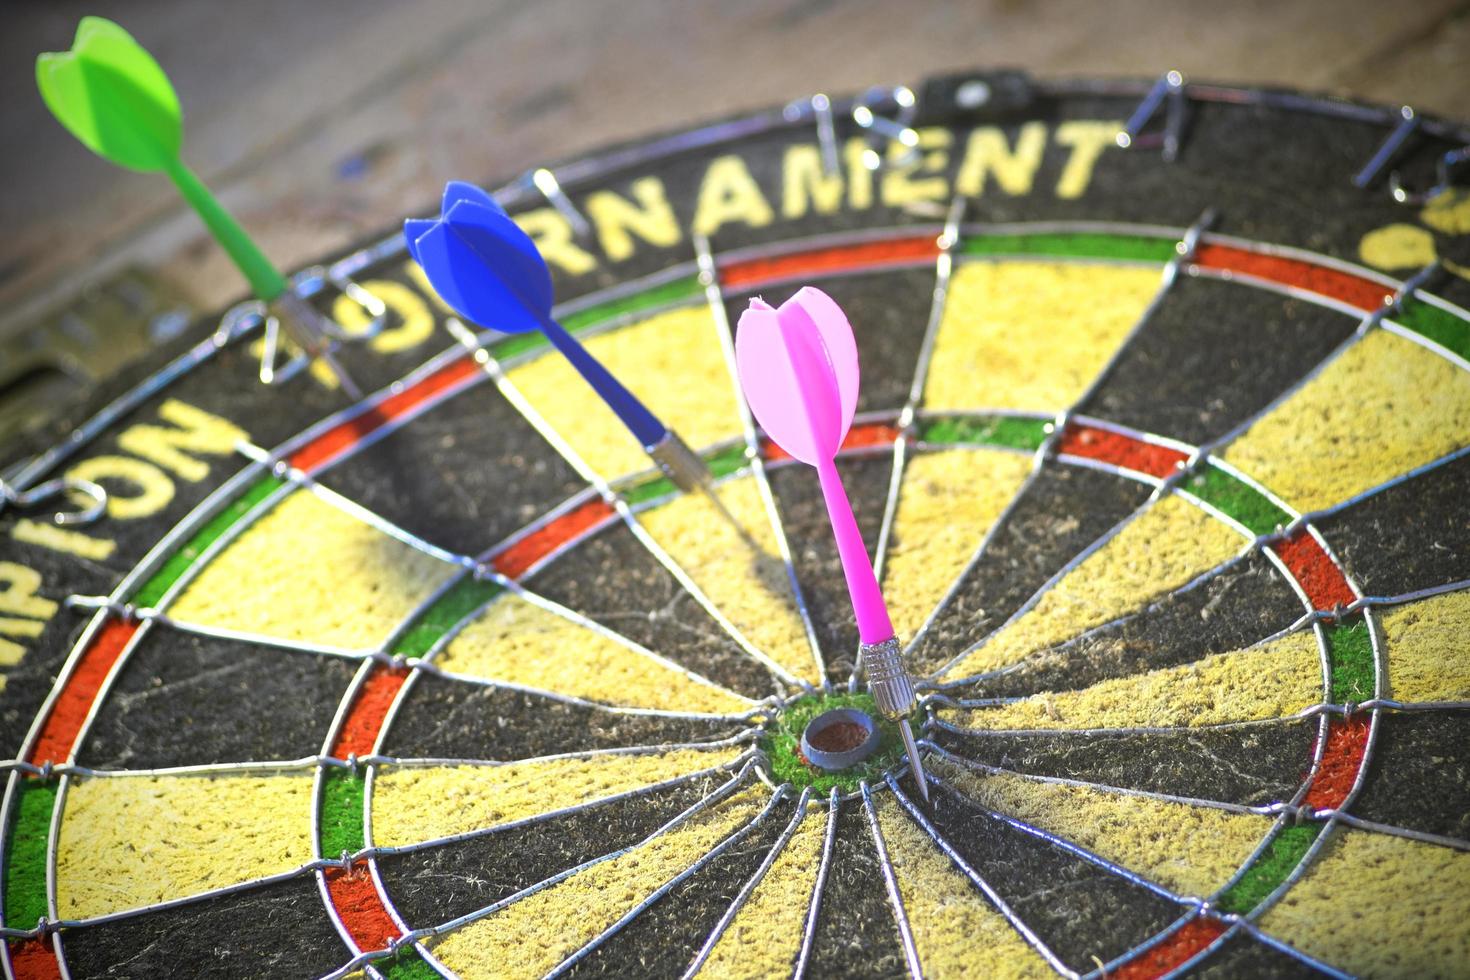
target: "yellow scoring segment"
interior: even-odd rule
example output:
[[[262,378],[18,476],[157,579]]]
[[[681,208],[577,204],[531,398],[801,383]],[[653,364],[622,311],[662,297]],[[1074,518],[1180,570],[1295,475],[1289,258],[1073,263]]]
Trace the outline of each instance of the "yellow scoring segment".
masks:
[[[1251,854],[1271,828],[1272,818],[1174,802],[1093,788],[1050,783],[1010,773],[983,775],[938,761],[935,769],[965,796],[984,807],[1018,819],[1081,846],[1182,896],[1206,897],[1222,887]]]
[[[597,863],[558,883],[448,934],[444,939],[431,943],[431,950],[440,961],[461,976],[542,977],[571,954],[587,944],[660,887],[699,860],[725,838],[753,820],[766,804],[771,791],[758,784],[710,807],[671,830],[657,836],[621,856]]]
[[[825,801],[814,801],[808,804],[808,811],[787,844],[719,940],[698,975],[724,980],[789,974],[799,952],[827,829],[828,807]]]
[[[962,449],[918,454],[906,466],[888,554],[884,569],[884,593],[898,637],[908,641],[954,584],[1005,507],[1015,497],[1032,466],[1031,455],[988,449]]]
[[[1386,641],[1388,668],[1388,697],[1404,702],[1470,701],[1470,645],[1464,641],[1470,634],[1470,590],[1462,590],[1389,609],[1381,618]]]
[[[56,889],[59,915],[66,919],[83,919],[179,899],[297,869],[313,859],[311,838],[314,770],[240,775],[187,775],[83,777],[72,781],[67,790],[57,846]]]
[[[1339,825],[1303,878],[1260,918],[1261,927],[1269,934],[1352,975],[1372,977],[1462,977],[1470,957],[1470,931],[1465,928],[1464,896],[1470,893],[1470,852]]]
[[[494,827],[648,787],[726,764],[739,756],[744,747],[703,750],[679,750],[656,754],[608,754],[484,766],[386,766],[377,768],[373,790],[373,845],[401,847]]]
[[[1223,458],[1265,485],[1298,511],[1307,512],[1329,507],[1462,447],[1470,430],[1470,373],[1417,343],[1378,329],[1347,350],[1238,439],[1228,449]]]
[[[1072,407],[1129,334],[1161,286],[1159,269],[1075,263],[1024,261],[971,261],[957,266],[936,340],[922,404],[930,410],[1004,409],[1053,413]]]
[[[991,904],[974,883],[957,868],[886,792],[875,799],[879,822],[925,977],[1038,978],[1055,977],[1054,971]]]
[[[1285,717],[1323,701],[1321,657],[1314,631],[1304,630],[1255,648],[1208,656],[1199,661],[1128,677],[1109,679],[1082,690],[1040,694],[1001,707],[972,709],[945,714],[946,719],[967,727],[1012,730],[1066,730],[1138,727],[1192,727]]]
[[[436,664],[445,671],[617,706],[693,713],[738,714],[752,709],[753,702],[615,640],[511,593],[503,593],[450,642]]]
[[[1017,663],[1035,651],[1051,646],[1141,607],[1146,601],[1182,586],[1237,554],[1247,543],[1238,533],[1177,495],[1166,496],[1127,525],[1047,591],[1034,607],[954,666],[948,673],[958,678]]]
[[[712,316],[705,306],[673,310],[585,340],[585,347],[660,418],[675,425],[681,437],[695,450],[742,434],[738,404]],[[550,351],[507,372],[508,378],[545,419],[597,473],[609,480],[653,466],[645,451],[596,392],[576,372],[564,358]]]
[[[376,648],[409,614],[459,569],[397,540],[316,497],[309,490],[296,490],[253,524],[213,559],[167,610],[178,621],[349,649]]]
[[[815,656],[805,633],[759,489],[752,475],[727,480],[715,489],[728,510],[762,545],[759,559],[702,494],[684,495],[639,515],[639,521],[712,602],[757,649],[797,677],[819,685]]]

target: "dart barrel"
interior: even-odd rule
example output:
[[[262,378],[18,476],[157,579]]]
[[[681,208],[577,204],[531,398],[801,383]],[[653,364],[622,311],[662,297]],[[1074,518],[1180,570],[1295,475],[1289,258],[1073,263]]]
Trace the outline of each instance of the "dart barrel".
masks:
[[[669,430],[657,443],[644,447],[646,451],[667,477],[685,492],[692,492],[706,486],[710,481],[709,471],[701,458],[673,431]]]
[[[914,709],[916,701],[914,686],[903,663],[902,650],[895,636],[875,644],[861,644],[860,661],[878,710],[887,718],[894,720],[907,716]]]

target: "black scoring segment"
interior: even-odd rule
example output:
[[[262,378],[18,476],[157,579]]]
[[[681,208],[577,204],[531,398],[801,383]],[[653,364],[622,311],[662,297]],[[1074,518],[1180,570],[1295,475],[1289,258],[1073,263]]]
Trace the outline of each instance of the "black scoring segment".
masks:
[[[927,815],[933,826],[1062,961],[1077,972],[1085,972],[1099,960],[1107,962],[1163,929],[1182,914],[1183,907],[1110,871],[1005,822],[951,788],[933,788]]]
[[[348,690],[359,664],[348,660],[179,631],[167,626],[155,626],[141,639],[102,706],[77,759],[89,767],[138,769],[253,761],[282,761],[314,756],[320,751],[337,707]]]
[[[579,751],[721,741],[745,731],[739,722],[616,712],[529,693],[424,673],[414,678],[383,741],[382,751],[390,757],[513,761]]]
[[[413,928],[432,926],[487,907],[520,891],[579,865],[635,845],[717,789],[729,775],[708,777],[653,791],[639,797],[598,804],[538,821],[456,839],[416,850],[379,857],[378,866],[384,886],[403,916]]]
[[[1049,690],[1075,690],[1109,679],[1190,663],[1208,656],[1245,648],[1291,627],[1304,614],[1303,603],[1278,569],[1258,552],[1223,565],[1216,573],[1186,589],[1170,593],[1135,614],[1104,625],[1051,650],[1029,657],[1016,671],[981,680],[972,691],[998,697],[1022,696]]]
[[[840,560],[815,470],[802,464],[771,467],[768,477],[790,548],[793,565],[818,638],[830,679],[835,683],[844,682],[853,670],[860,640]],[[840,458],[837,465],[870,557],[874,554],[881,529],[893,454],[886,450],[877,456]]]
[[[586,484],[530,423],[486,380],[445,401],[321,475],[319,481],[418,537],[453,553],[477,556],[584,488]]]
[[[1248,934],[1240,933],[1226,940],[1219,948],[1179,976],[1193,980],[1231,980],[1242,977],[1258,978],[1262,980],[1319,980],[1330,975],[1308,963]]]
[[[524,579],[528,590],[561,604],[712,681],[755,699],[774,693],[774,680],[768,669],[744,650],[622,521],[616,521]]]
[[[1001,626],[1005,621],[1071,560],[1147,500],[1152,488],[1138,481],[1092,469],[1047,462],[1024,489],[1008,515],[996,526],[980,560],[967,571],[913,653],[915,663],[926,670],[935,670]]]
[[[1355,816],[1386,825],[1470,842],[1470,711],[1450,710],[1423,712],[1385,712],[1379,716],[1378,729],[1365,784],[1348,811]]]
[[[242,977],[307,977],[324,975],[340,966],[349,955],[322,902],[315,875],[306,874],[287,880],[130,916],[116,921],[67,929],[63,943],[71,974],[76,977],[186,976],[224,980],[237,980]]]
[[[1037,776],[1074,780],[1106,786],[1246,806],[1261,806],[1290,800],[1303,783],[1319,728],[1314,719],[1276,721],[1260,725],[1135,732],[1051,732],[1017,733],[984,730],[983,715],[976,716],[973,734],[935,728],[928,736],[938,747],[960,758],[984,766]]]
[[[1353,503],[1338,512],[1314,522],[1365,594],[1392,597],[1453,582],[1470,580],[1470,482],[1470,453]]]
[[[862,801],[855,799],[839,804],[835,837],[825,886],[820,900],[807,976],[818,977],[888,978],[908,975],[896,921],[888,901],[881,867]],[[850,928],[853,920],[865,923],[861,931]]]
[[[761,822],[742,835],[740,830],[730,836],[731,845],[689,877],[675,886],[649,909],[577,962],[565,975],[571,977],[678,977],[692,964],[704,942],[744,886],[765,859],[790,818],[793,806],[778,806]]]
[[[1356,330],[1359,318],[1296,298],[1241,284],[1180,276],[1120,355],[1101,385],[1077,411],[1197,446],[1219,438],[1258,412],[1305,375]]]

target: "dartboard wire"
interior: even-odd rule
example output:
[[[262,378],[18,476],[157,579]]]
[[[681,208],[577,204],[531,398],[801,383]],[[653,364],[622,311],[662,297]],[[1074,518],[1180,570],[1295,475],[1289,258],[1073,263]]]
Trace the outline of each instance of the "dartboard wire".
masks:
[[[1247,919],[1256,921],[1287,893],[1307,873],[1342,821],[1339,811],[1347,811],[1363,788],[1370,768],[1382,717],[1381,709],[1375,707],[1369,711],[1367,732],[1362,756],[1352,783],[1339,805],[1335,807],[1322,829],[1291,871],[1275,889],[1246,914]],[[1375,697],[1383,696],[1388,680],[1385,647],[1373,614],[1367,610],[1362,614],[1368,629],[1374,657]],[[1328,718],[1324,715],[1323,728],[1318,747],[1318,759],[1296,802],[1306,795],[1320,771],[1320,759],[1328,739]],[[1323,639],[1324,649],[1326,645],[1324,628],[1319,622],[1316,627]],[[1354,713],[1350,710],[1345,717],[1351,718]]]
[[[928,781],[966,806],[981,814],[1035,838],[1127,881],[1177,905],[1199,909],[1205,899],[1179,894],[1066,838],[986,806],[971,798],[958,788],[933,772],[927,774]]]
[[[1254,806],[1120,786],[1094,780],[1036,774],[992,765],[966,758],[927,739],[919,739],[919,745],[928,749],[944,761],[980,775],[1012,776],[1026,781],[1100,791],[1109,794],[1161,801],[1246,815],[1273,817],[1282,812],[1283,805],[1278,803]]]
[[[1191,907],[1181,916],[1152,936],[1084,975],[1080,980],[1106,980],[1122,967],[1138,959],[1177,936],[1186,926],[1202,918],[1202,910]],[[1228,938],[1235,934],[1239,924],[1231,923],[1223,934],[1210,943],[1207,947],[1186,961],[1185,966],[1196,963],[1208,957]],[[1157,975],[1149,974],[1152,980],[1165,980],[1178,976],[1183,967],[1176,967],[1163,974]]]
[[[789,785],[783,785],[775,790],[761,812],[749,822],[727,836],[714,847],[688,867],[667,881],[592,940],[565,959],[546,975],[548,979],[562,975],[654,905],[676,887],[693,876],[747,837],[767,820],[790,791]]]
[[[1470,580],[1458,581],[1394,596],[1358,596],[1353,602],[1332,610],[1317,610],[1292,572],[1270,546],[1303,532],[1310,534],[1337,568],[1343,565],[1315,523],[1403,482],[1409,477],[1403,475],[1360,493],[1351,500],[1319,511],[1301,515],[1269,490],[1239,470],[1213,457],[1209,462],[1255,490],[1287,514],[1296,516],[1273,532],[1256,535],[1237,520],[1180,486],[1176,493],[1250,539],[1236,556],[1165,594],[1153,598],[1145,609],[1132,610],[1088,629],[1047,649],[1052,652],[1065,650],[1147,611],[1170,597],[1184,594],[1237,567],[1239,563],[1258,554],[1273,565],[1307,608],[1299,619],[1252,645],[1260,645],[1298,631],[1320,621],[1331,621],[1364,609],[1406,603],[1470,587]],[[983,674],[927,685],[933,691],[943,691],[1021,669],[1020,663]],[[1094,467],[1157,486],[1163,482],[1147,475],[1097,462]],[[1422,475],[1470,453],[1470,446],[1415,469],[1414,474]],[[1092,461],[1065,456],[1066,462],[1093,466]],[[1383,706],[1395,707],[1391,701]]]
[[[1215,219],[1215,211],[1208,207],[1191,227],[1185,230],[1176,245],[1175,255],[1162,267],[1160,285],[1139,317],[1088,385],[1069,407],[1059,412],[1049,425],[1047,437],[1034,453],[1032,468],[1010,501],[984,535],[976,550],[934,609],[927,616],[905,650],[906,655],[912,654],[953,600],[973,571],[983,560],[995,536],[1006,524],[1039,476],[1045,464],[1057,455],[1057,449],[1075,413],[1088,401],[1115,369],[1165,301],[1178,278],[1181,267],[1191,260],[1202,236]],[[1168,492],[1169,480],[1179,482],[1187,470],[1182,470],[1159,485],[1146,503],[1116,525],[1066,565],[1005,621],[980,640],[930,673],[927,680],[935,681],[1032,607],[1067,572],[1121,531],[1123,527],[1152,505],[1160,494]],[[925,363],[922,377],[917,377],[909,398],[916,407],[922,399],[922,388],[929,368]],[[892,488],[896,508],[896,488]]]
[[[182,633],[241,642],[321,658],[329,658],[352,663],[367,663],[397,670],[417,670],[462,684],[510,690],[545,699],[616,714],[651,716],[690,720],[724,720],[734,722],[746,722],[769,711],[767,703],[752,701],[750,710],[738,714],[693,712],[610,704],[499,679],[466,674],[444,669],[424,658],[391,653],[379,648],[355,650],[179,622],[153,610],[132,610],[132,615],[143,623],[154,624]],[[18,766],[29,772],[28,764],[16,762]],[[13,764],[0,761],[0,769]],[[729,692],[734,696],[749,701],[745,696]],[[461,622],[460,629],[469,623]]]
[[[981,638],[963,649],[931,673],[926,686],[937,690],[971,683],[995,673],[989,671],[976,675],[940,681],[951,670],[1037,606],[1050,590],[1091,556],[1100,550],[1151,509],[1155,503],[1186,477],[1188,469],[1180,469],[1158,485],[1145,501],[1066,562],[1001,624]],[[1042,460],[1046,446],[1038,450],[1037,459]],[[968,566],[957,580],[962,581],[969,571]],[[984,553],[978,551],[973,562],[977,563]],[[991,540],[988,534],[984,543]]]
[[[859,790],[872,841],[891,910],[894,916],[909,973],[913,980],[923,980],[924,975],[912,930],[906,913],[895,870],[888,853],[873,801],[872,789],[867,781],[860,781]],[[887,785],[883,784],[882,789],[888,789]]]
[[[795,805],[792,817],[755,872],[745,883],[709,934],[691,963],[682,975],[682,980],[691,980],[702,968],[718,943],[775,863],[805,818],[813,789],[809,786],[803,789]]]
[[[821,909],[821,902],[830,869],[841,802],[838,790],[835,786],[830,790],[827,802],[827,820],[819,863],[812,889],[809,895],[807,912],[804,918],[801,943],[792,970],[792,980],[804,980],[815,940]]]
[[[692,681],[751,704],[753,708],[759,703],[645,647],[585,615],[530,591],[517,581],[496,571],[489,559],[499,548],[493,548],[478,559],[444,550],[405,530],[382,516],[318,482],[300,470],[278,463],[274,472],[293,486],[304,489],[346,514],[429,556],[459,568],[481,581],[490,581],[527,602],[573,624],[603,637]],[[287,648],[330,656],[357,658],[370,654],[325,645],[291,642]],[[246,632],[217,630],[214,634],[270,646],[283,646],[275,638]],[[497,600],[498,596],[478,607],[452,627],[435,647],[442,646],[444,639],[456,635]],[[455,577],[421,603],[404,622],[412,622],[463,577]],[[258,459],[259,448],[241,445],[240,452]],[[412,667],[428,666],[429,657],[415,659]],[[452,677],[463,676],[435,668],[433,672]],[[171,624],[187,630],[190,626],[170,620]],[[401,660],[406,665],[415,658]]]
[[[759,751],[752,749],[721,763],[654,783],[590,800],[542,811],[530,816],[487,827],[480,827],[402,845],[380,845],[368,847],[354,854],[354,858],[374,859],[379,857],[403,855],[535,826],[611,804],[642,798],[662,791],[690,784],[737,769],[761,758]]]
[[[200,502],[183,521],[173,527],[117,585],[110,596],[110,603],[122,604],[122,598],[174,550],[181,539],[236,497],[244,486],[260,476],[261,465],[252,463],[238,472]],[[58,697],[98,631],[110,617],[110,608],[99,608],[79,638],[37,714],[23,744],[22,759],[32,751]],[[71,758],[84,743],[111,690],[152,625],[146,620],[139,623],[105,675],[72,741]],[[188,584],[204,565],[284,496],[282,487],[252,507],[242,519],[218,537],[161,597],[160,605],[164,606]],[[48,913],[58,920],[56,888],[57,841],[70,782],[65,775],[60,779],[47,841],[46,862]],[[53,938],[59,971],[69,973],[59,930]],[[17,783],[12,779],[6,786],[6,805]],[[9,964],[8,949],[0,961]]]
[[[618,515],[643,546],[679,583],[695,602],[719,624],[745,653],[772,673],[775,678],[807,691],[812,690],[809,683],[797,677],[751,643],[705,594],[641,524],[623,499],[537,411],[509,379],[493,356],[482,347],[477,347],[475,357],[505,398],[603,499]]]
[[[910,439],[917,439],[915,428],[916,415],[920,405],[939,328],[944,316],[957,247],[961,236],[960,222],[968,205],[968,199],[961,195],[953,198],[948,209],[945,223],[937,240],[938,255],[935,260],[935,281],[931,294],[930,307],[908,394],[896,423],[899,433],[893,447],[890,476],[874,559],[874,575],[882,581],[905,473]],[[906,655],[917,645],[928,624],[928,618],[905,648]],[[849,692],[856,692],[860,673],[855,667],[849,679]]]
[[[370,762],[365,768],[362,818],[364,848],[375,851],[367,860],[367,869],[380,904],[402,936],[411,932],[411,928],[393,900],[381,875],[374,835],[373,817],[376,781],[379,765]],[[373,751],[375,755],[381,754],[388,735],[411,686],[420,674],[417,670],[411,672],[400,687],[382,721],[373,741]],[[440,964],[430,959],[427,948],[420,942],[413,942],[413,948],[426,963],[446,977],[454,975],[440,969]],[[427,655],[432,657],[441,647],[437,642]],[[406,618],[405,624],[414,621]]]
[[[49,918],[45,928],[25,930],[7,928],[0,931],[0,938],[11,939],[36,938],[77,928],[104,924],[256,889],[294,879],[316,872],[343,868],[357,862],[370,861],[378,857],[403,854],[499,832],[531,826],[607,803],[633,798],[654,791],[685,784],[726,772],[739,765],[747,766],[757,758],[757,752],[751,751],[720,765],[636,790],[537,815],[507,824],[460,833],[400,847],[366,847],[343,857],[318,856],[292,869],[160,902],[149,903],[106,914],[75,919]]]
[[[341,855],[331,859],[322,853],[322,813],[325,803],[328,766],[317,766],[313,778],[310,828],[312,853],[316,861],[329,862],[344,873],[349,873],[353,863],[351,855]],[[364,660],[338,705],[318,754],[329,756],[353,705],[378,665]],[[325,867],[314,869],[318,891],[326,913],[350,954],[354,950],[361,951],[351,930],[341,916],[331,891]],[[376,975],[376,971],[371,971],[369,975]]]
[[[1374,708],[1370,711],[1369,726],[1364,749],[1353,783],[1340,806],[1336,807],[1315,839],[1291,871],[1268,896],[1246,914],[1251,919],[1259,918],[1305,874],[1333,833],[1339,822],[1336,811],[1348,809],[1361,788],[1369,767],[1372,748],[1375,742],[1379,725],[1380,709]],[[1320,776],[1331,732],[1332,715],[1324,711],[1321,717],[1319,734],[1310,769],[1297,793],[1290,802],[1298,808],[1297,813],[1282,813],[1280,827],[1289,819],[1294,823],[1300,822],[1305,799]],[[1333,669],[1325,624],[1319,619],[1313,625],[1323,657],[1324,703],[1329,702]],[[1382,649],[1373,626],[1371,613],[1364,611],[1363,616],[1369,628],[1375,663],[1375,697],[1382,695],[1385,675],[1382,666]],[[1344,717],[1349,719],[1354,712],[1353,706],[1345,706]],[[1242,872],[1256,861],[1254,855],[1249,864],[1243,866]],[[1349,578],[1349,584],[1356,592],[1356,584]]]
[[[944,317],[949,286],[955,261],[954,252],[960,241],[960,223],[968,204],[968,197],[957,196],[950,202],[944,226],[937,240],[938,252],[935,262],[935,280],[931,292],[931,301],[909,390],[896,422],[899,433],[893,447],[893,464],[874,560],[874,574],[881,581],[898,502],[909,442],[916,434],[914,430],[916,414],[922,399],[939,327]]]
[[[1321,822],[1331,819],[1378,833],[1409,838],[1461,850],[1470,850],[1470,840],[1418,831],[1356,817],[1341,808],[1315,808],[1283,802],[1257,805],[1248,805],[1125,787],[1093,780],[1035,774],[991,765],[969,759],[926,738],[919,740],[918,744],[946,762],[981,775],[1013,776],[1028,781],[1095,790],[1110,794],[1134,797],[1267,818],[1274,818],[1284,815]],[[1016,735],[1014,731],[998,731],[997,735]],[[1287,718],[1270,721],[1291,721],[1295,718]],[[1198,729],[1177,729],[1181,731]]]
[[[1341,970],[1327,963],[1317,959],[1264,931],[1254,922],[1247,919],[1241,919],[1234,924],[1234,928],[1256,940],[1335,980],[1355,980],[1354,975]],[[1171,976],[1181,975],[1177,972]]]
[[[14,771],[30,775],[69,776],[81,778],[175,777],[286,772],[309,769],[321,766],[350,769],[354,766],[378,765],[405,768],[422,768],[454,765],[487,768],[619,755],[661,754],[674,751],[704,751],[731,747],[758,740],[759,730],[748,729],[733,735],[711,741],[662,743],[580,750],[510,760],[451,757],[402,757],[376,753],[346,757],[315,755],[289,759],[195,764],[182,766],[132,769],[98,769],[69,763],[56,765],[48,769],[18,760],[0,761],[0,771]]]
[[[789,540],[769,482],[754,419],[740,389],[733,334],[726,309],[721,280],[708,237],[696,233],[692,237],[699,277],[732,387],[731,395],[737,407],[746,449],[746,456],[777,544],[778,551],[798,614],[801,620],[823,690],[831,691],[831,683],[815,627],[794,564]]]
[[[1077,980],[1079,974],[1067,966],[970,863],[964,859],[949,841],[901,790],[891,774],[884,777],[895,799],[908,817],[950,861],[954,866],[983,896],[1018,934],[1029,945],[1060,975]]]
[[[1352,308],[1351,314],[1360,317],[1359,325],[1353,333],[1261,408],[1216,439],[1201,445],[1201,450],[1213,456],[1217,456],[1266,416],[1280,407],[1318,377],[1350,350],[1382,325],[1383,321],[1398,311],[1406,299],[1417,297],[1419,288],[1437,273],[1438,265],[1435,261],[1402,283],[1385,304],[1364,315],[1360,309]]]
[[[1280,406],[1399,309],[1406,299],[1416,295],[1417,289],[1437,271],[1437,264],[1431,264],[1401,285],[1387,303],[1362,317],[1358,329],[1346,340],[1262,408],[1220,438],[1197,447],[1181,468],[1159,483],[1147,501],[1078,555],[1046,583],[998,628],[968,648],[930,675],[931,682],[939,678],[1034,606],[1064,576],[1164,496],[1172,492],[1204,460],[1216,461],[1220,452],[1264,417]],[[1263,548],[1266,557],[1278,566],[1301,598],[1311,606],[1300,585],[1272,550]],[[1254,550],[1274,537],[1269,536],[1251,542],[1250,549]],[[1316,528],[1308,528],[1320,545],[1327,549]],[[1058,439],[1064,425],[1057,424],[1051,436]],[[1048,451],[1049,445],[1045,443],[1038,453],[1038,460]],[[952,684],[975,680],[980,678],[962,678]],[[1329,556],[1340,568],[1340,562],[1328,551]],[[1185,259],[1188,253],[1182,250],[1177,258]],[[956,587],[968,572],[968,567],[957,581]],[[1058,416],[1058,423],[1065,423],[1063,416]],[[1263,489],[1251,481],[1255,489]],[[1355,308],[1353,314],[1362,315]]]
[[[594,866],[623,856],[663,834],[675,829],[709,808],[729,798],[749,779],[754,765],[753,760],[719,787],[686,809],[646,837],[634,843],[589,860],[527,887],[488,906],[432,927],[417,929],[401,938],[398,945],[383,950],[360,953],[335,970],[323,975],[318,980],[340,980],[374,961],[394,955],[401,944],[418,942],[441,937],[457,929],[487,917]],[[428,954],[430,963],[437,969],[441,967],[431,949]]]
[[[1113,618],[1089,627],[1067,639],[1048,646],[1035,653],[1062,654],[1075,649],[1095,637],[1115,629],[1120,625],[1152,612],[1168,600],[1189,593],[1238,568],[1256,552],[1249,548],[1166,593],[1153,597],[1145,606],[1125,612]],[[978,681],[1025,672],[1032,662],[1029,657],[1023,661],[976,675],[964,677],[944,682],[932,682],[926,686],[924,697],[941,706],[952,707],[954,699],[944,692],[968,686]],[[1024,696],[1017,697],[984,699],[989,703],[984,705],[972,703],[972,699],[958,699],[963,707],[978,707],[1024,700]],[[1284,635],[1312,619],[1309,613],[1268,639]],[[1266,641],[1262,640],[1250,645],[1255,647]]]

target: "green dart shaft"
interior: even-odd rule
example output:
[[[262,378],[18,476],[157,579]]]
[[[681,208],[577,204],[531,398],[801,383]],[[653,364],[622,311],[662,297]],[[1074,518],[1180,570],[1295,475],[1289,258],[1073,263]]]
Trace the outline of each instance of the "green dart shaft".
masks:
[[[193,208],[248,281],[256,297],[265,302],[272,302],[288,288],[285,279],[207,187],[179,158],[175,157],[164,167],[180,193]]]

